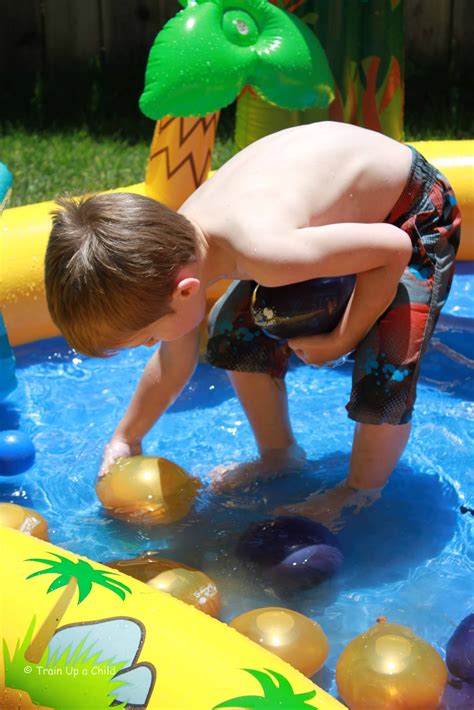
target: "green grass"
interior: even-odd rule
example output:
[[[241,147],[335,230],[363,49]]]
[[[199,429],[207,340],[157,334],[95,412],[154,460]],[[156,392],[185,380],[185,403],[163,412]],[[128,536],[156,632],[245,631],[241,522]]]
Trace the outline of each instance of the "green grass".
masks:
[[[101,190],[139,182],[143,180],[149,145],[144,141],[129,144],[118,136],[100,137],[90,135],[82,128],[61,130],[49,133],[28,130],[23,127],[16,128],[11,126],[0,140],[0,154],[14,176],[14,184],[10,206],[32,203],[53,198],[62,193],[78,194],[90,190]]]
[[[144,139],[131,143],[120,136],[93,136],[83,128],[63,130],[45,133],[10,126],[0,138],[0,156],[14,176],[14,186],[9,207],[22,205],[55,198],[59,194],[78,194],[89,191],[103,190],[142,182],[144,178],[152,132],[148,141]],[[233,154],[233,144],[230,138],[218,138],[213,155],[213,167],[217,168]]]
[[[0,156],[14,176],[14,187],[10,207],[51,199],[60,194],[78,194],[93,190],[103,190],[120,186],[125,186],[143,181],[153,129],[151,125],[149,140],[143,139],[130,142],[119,135],[92,135],[82,128],[51,131],[47,133],[29,130],[24,127],[8,126],[0,140]],[[230,157],[233,151],[232,140],[219,138],[214,153],[213,167],[218,167]]]
[[[77,708],[76,702],[83,702],[95,710],[104,710],[110,707],[115,698],[116,690],[125,683],[112,679],[111,666],[114,674],[125,665],[112,659],[105,662],[98,662],[96,657],[90,655],[90,650],[81,642],[70,657],[70,647],[58,658],[49,658],[46,650],[39,665],[25,661],[24,655],[32,639],[35,623],[34,618],[22,643],[18,642],[12,657],[4,641],[5,673],[5,686],[27,691],[33,701],[47,707]],[[124,708],[124,704],[117,704],[114,708]]]

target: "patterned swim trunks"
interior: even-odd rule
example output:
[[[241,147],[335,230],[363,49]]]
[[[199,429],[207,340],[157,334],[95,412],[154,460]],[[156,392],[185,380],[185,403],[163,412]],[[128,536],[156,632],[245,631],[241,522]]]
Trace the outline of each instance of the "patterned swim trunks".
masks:
[[[446,178],[412,148],[412,166],[405,188],[385,221],[396,225],[409,235],[413,246],[412,257],[400,281],[395,299],[356,348],[350,400],[346,407],[350,418],[356,421],[373,424],[403,424],[410,421],[416,396],[416,386],[421,361],[441,310],[448,296],[453,276],[455,256],[459,245],[461,216],[452,188]],[[268,337],[253,322],[250,309],[252,294],[256,284],[250,281],[235,281],[216,303],[211,312],[209,322],[209,337],[206,358],[210,364],[229,370],[266,373],[278,378],[285,376],[291,351],[286,344]]]

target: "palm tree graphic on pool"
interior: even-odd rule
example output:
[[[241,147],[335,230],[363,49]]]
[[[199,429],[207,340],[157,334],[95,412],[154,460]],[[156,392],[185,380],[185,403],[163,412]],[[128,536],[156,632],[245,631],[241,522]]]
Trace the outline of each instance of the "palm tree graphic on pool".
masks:
[[[49,553],[53,559],[31,558],[25,561],[42,564],[43,568],[30,573],[25,579],[46,575],[55,575],[47,591],[47,595],[61,589],[62,593],[36,633],[34,633],[34,619],[23,644],[6,664],[7,676],[15,676],[15,666],[19,664],[18,651],[23,651],[23,661],[49,668],[58,666],[69,668],[69,673],[63,674],[64,679],[75,675],[71,672],[77,665],[84,667],[98,665],[107,670],[109,684],[106,689],[109,698],[103,706],[109,706],[110,700],[139,708],[146,708],[152,692],[156,675],[154,666],[146,662],[136,662],[143,644],[145,629],[140,621],[127,617],[116,617],[88,622],[74,623],[58,628],[77,591],[77,605],[81,604],[95,587],[101,587],[118,596],[123,602],[132,591],[126,584],[116,578],[117,572],[97,569],[83,559],[72,560],[55,553]],[[52,707],[56,707],[54,681],[62,679],[60,674],[58,679],[52,677],[50,691],[46,700]],[[86,674],[87,682],[91,687],[91,698],[94,684],[105,681],[100,674]],[[97,695],[104,691],[96,687]],[[18,687],[13,679],[11,687]]]
[[[156,675],[155,667],[150,662],[137,662],[143,644],[145,629],[141,621],[127,617],[116,617],[88,622],[72,623],[59,628],[60,623],[77,591],[77,605],[81,604],[96,586],[104,588],[124,600],[133,592],[127,585],[116,578],[117,572],[96,569],[82,558],[75,561],[55,553],[47,553],[56,559],[31,558],[25,561],[42,564],[43,568],[28,574],[26,580],[48,574],[55,577],[47,589],[47,595],[61,589],[62,593],[35,634],[33,621],[24,642],[18,645],[11,659],[6,648],[5,674],[8,688],[21,688],[43,707],[58,707],[57,702],[63,690],[54,686],[61,676],[50,678],[49,688],[43,687],[41,697],[36,697],[37,688],[18,684],[18,678],[24,678],[24,661],[49,667],[56,665],[99,664],[115,668],[113,677],[109,677],[111,685],[97,688],[95,697],[103,697],[99,707],[109,707],[111,701],[120,707],[146,708],[152,696]],[[312,701],[316,694],[314,690],[302,693],[295,693],[289,681],[281,674],[270,669],[260,670],[244,668],[261,686],[264,695],[248,695],[231,698],[214,706],[214,710],[221,708],[244,708],[251,710],[318,710]],[[91,696],[93,682],[102,676],[90,674]],[[115,657],[119,648],[120,658]]]
[[[52,574],[56,577],[49,586],[47,594],[64,587],[63,592],[31,642],[25,654],[25,659],[33,663],[39,663],[64,614],[73,598],[77,589],[78,592],[78,604],[82,603],[90,593],[94,585],[101,586],[116,594],[123,600],[131,590],[124,583],[112,578],[116,573],[94,569],[86,560],[80,559],[76,562],[54,553],[49,553],[58,559],[52,560],[37,558],[31,558],[26,561],[42,563],[46,568],[32,573],[26,578],[28,579],[47,574]]]

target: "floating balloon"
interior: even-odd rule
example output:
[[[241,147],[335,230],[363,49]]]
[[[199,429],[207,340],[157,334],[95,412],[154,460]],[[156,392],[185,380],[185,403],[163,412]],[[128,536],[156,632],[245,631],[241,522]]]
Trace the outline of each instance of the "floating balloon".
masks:
[[[192,477],[176,464],[164,458],[140,455],[119,460],[112,465],[106,475],[99,479],[96,486],[97,495],[109,514],[119,519],[138,524],[160,524],[176,522],[188,513],[195,499],[200,484],[197,478]]]
[[[280,339],[286,339],[320,334],[332,331],[341,319],[354,287],[355,276],[343,276],[335,278],[318,278],[303,282],[284,286],[271,288],[258,285],[253,294],[251,310],[254,322],[269,336]]]
[[[474,612],[463,619],[456,629],[448,642],[446,649],[446,661],[448,668],[452,675],[470,683],[474,683]]]
[[[38,538],[43,540],[48,541],[48,525],[43,516],[34,510],[10,503],[0,503],[0,526],[7,527],[18,530],[24,533]]]
[[[221,605],[219,592],[214,582],[204,573],[200,571],[180,568],[162,572],[148,582],[150,586],[170,594],[174,597],[196,608],[213,617],[218,617],[220,612]]]
[[[161,573],[178,568],[183,568],[191,571],[192,568],[182,563],[161,557],[158,552],[148,551],[136,558],[118,560],[114,560],[104,563],[108,566],[143,582],[146,583]]]
[[[353,639],[346,647],[339,658],[336,668],[336,678],[338,690],[342,698],[352,710],[438,710],[447,680],[447,669],[440,655],[427,642],[416,636],[410,628],[402,625],[389,623],[380,623]]]
[[[145,115],[156,120],[167,114],[175,116],[201,116],[220,109],[233,101],[248,84],[268,102],[289,109],[301,109],[318,105],[326,108],[334,97],[334,84],[325,53],[315,35],[299,18],[264,0],[240,0],[234,3],[227,0],[201,0],[187,3],[184,9],[168,22],[158,35],[150,52],[146,70],[145,88],[140,100],[140,108]]]
[[[327,657],[329,648],[327,637],[319,625],[307,617],[290,609],[275,607],[255,609],[240,615],[230,622],[230,626],[287,662],[309,678],[323,666]]]
[[[473,710],[474,706],[474,685],[465,682],[456,678],[451,678],[446,685],[441,704],[438,710]]]
[[[31,440],[25,433],[15,430],[6,430],[0,432],[0,475],[8,476],[20,474],[27,470],[33,465],[35,458],[35,449]]]
[[[282,516],[275,519],[251,525],[240,539],[236,550],[237,556],[261,572],[265,582],[275,587],[277,591],[283,592],[312,586],[318,584],[334,574],[342,564],[343,558],[337,539],[329,530],[319,523],[306,518],[295,516]]]

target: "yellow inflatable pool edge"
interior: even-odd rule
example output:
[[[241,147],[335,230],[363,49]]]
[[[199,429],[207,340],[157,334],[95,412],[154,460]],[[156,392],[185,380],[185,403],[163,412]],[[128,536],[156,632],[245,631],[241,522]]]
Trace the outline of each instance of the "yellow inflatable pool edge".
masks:
[[[139,710],[208,710],[221,707],[235,708],[272,707],[271,698],[294,710],[341,710],[344,706],[283,661],[223,623],[172,597],[121,573],[45,542],[8,528],[0,528],[1,561],[0,565],[2,584],[0,594],[3,613],[0,688],[6,698],[15,698],[15,707],[66,710],[81,707],[108,708],[113,699]],[[26,701],[19,706],[19,697]]]
[[[54,200],[6,209],[0,219],[0,233],[2,260],[7,266],[2,272],[0,283],[0,302],[10,343],[14,346],[59,335],[59,331],[50,318],[46,303],[44,288],[44,257],[51,227],[51,214],[56,207]],[[144,183],[110,191],[113,192],[124,191],[144,194],[145,187]]]
[[[0,301],[10,342],[14,346],[58,335],[58,331],[50,319],[44,294],[43,269],[44,256],[51,227],[51,212],[55,207],[54,202],[49,201],[5,210],[0,221],[0,236],[3,261],[7,265],[0,281]],[[457,260],[474,260],[474,140],[455,141],[427,141],[410,143],[444,173],[453,186],[461,209],[463,221],[461,245]],[[123,191],[146,194],[145,183],[115,189],[110,192]],[[208,295],[211,301],[216,299],[222,291],[224,284],[220,281]]]

